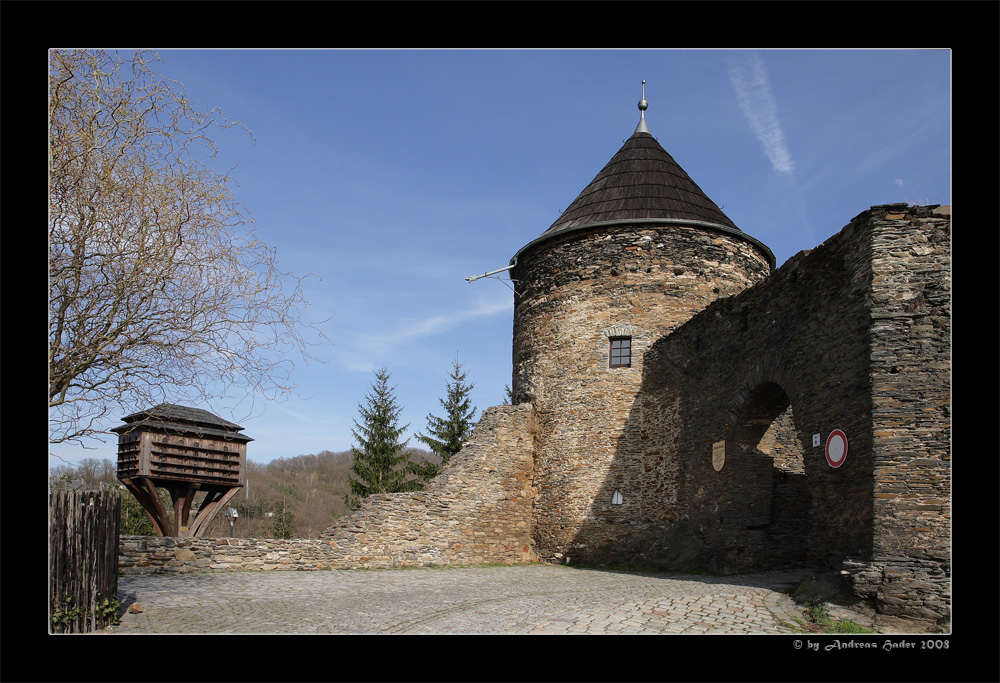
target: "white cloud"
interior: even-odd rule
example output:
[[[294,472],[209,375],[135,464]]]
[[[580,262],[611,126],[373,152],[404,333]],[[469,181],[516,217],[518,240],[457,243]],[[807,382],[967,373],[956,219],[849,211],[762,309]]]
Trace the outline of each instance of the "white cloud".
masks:
[[[730,79],[742,110],[747,119],[751,129],[760,141],[775,171],[785,174],[794,173],[794,164],[778,119],[777,106],[772,95],[765,66],[759,55],[753,53],[742,61],[731,60],[729,70]]]
[[[492,298],[480,298],[462,310],[424,317],[401,317],[396,324],[389,327],[373,325],[371,329],[358,329],[344,345],[351,348],[341,348],[339,355],[344,366],[351,370],[367,372],[384,364],[383,358],[397,356],[402,349],[412,349],[419,340],[448,332],[473,321],[509,312],[513,305],[509,293],[500,293]]]

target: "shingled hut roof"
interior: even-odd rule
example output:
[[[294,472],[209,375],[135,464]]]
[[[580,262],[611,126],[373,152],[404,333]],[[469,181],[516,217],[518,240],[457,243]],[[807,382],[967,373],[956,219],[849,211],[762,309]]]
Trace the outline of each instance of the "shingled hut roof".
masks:
[[[644,97],[638,104],[642,114],[636,130],[606,165],[550,227],[539,237],[521,249],[518,255],[537,243],[570,231],[621,224],[648,223],[683,223],[717,230],[736,235],[758,247],[775,267],[774,255],[765,245],[740,230],[688,175],[650,133],[643,114],[648,105]]]
[[[117,433],[124,433],[137,428],[154,428],[180,432],[192,432],[208,436],[218,436],[248,442],[254,440],[240,433],[244,428],[237,424],[225,420],[205,410],[166,403],[126,416],[121,420],[127,424],[111,429]]]

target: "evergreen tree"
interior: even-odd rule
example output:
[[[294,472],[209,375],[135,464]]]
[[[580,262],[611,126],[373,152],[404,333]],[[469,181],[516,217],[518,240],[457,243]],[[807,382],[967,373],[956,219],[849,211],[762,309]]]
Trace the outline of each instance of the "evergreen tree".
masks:
[[[449,459],[462,448],[463,444],[475,427],[473,419],[477,408],[471,406],[469,396],[475,385],[466,383],[467,373],[462,371],[462,365],[456,356],[450,377],[451,381],[446,384],[446,398],[439,401],[445,410],[445,418],[437,417],[430,413],[427,418],[428,422],[427,435],[418,434],[417,438],[429,447],[441,460],[440,465],[428,462],[415,465],[413,469],[421,478],[432,479]]]
[[[272,519],[272,533],[274,538],[283,539],[295,538],[295,517],[291,510],[287,508],[283,498],[281,505],[280,510],[276,511]]]
[[[401,410],[397,405],[393,389],[388,384],[390,374],[384,367],[375,372],[376,380],[372,385],[372,392],[366,394],[367,406],[358,405],[362,422],[354,421],[355,428],[352,432],[360,448],[352,447],[353,460],[349,480],[350,493],[345,496],[345,504],[350,508],[357,508],[361,499],[372,494],[419,490],[422,486],[418,480],[406,478],[410,470],[407,466],[410,455],[405,449],[408,440],[400,443],[399,439],[408,426],[398,427],[398,421]]]

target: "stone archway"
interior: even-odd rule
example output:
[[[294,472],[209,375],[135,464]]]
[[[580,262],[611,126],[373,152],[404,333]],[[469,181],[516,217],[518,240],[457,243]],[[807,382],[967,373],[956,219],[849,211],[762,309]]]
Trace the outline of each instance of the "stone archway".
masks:
[[[761,497],[770,501],[770,512],[765,523],[757,525],[756,530],[764,531],[764,550],[756,563],[759,569],[774,569],[805,566],[807,560],[810,502],[810,497],[804,460],[804,447],[796,430],[794,412],[787,392],[775,382],[762,382],[748,393],[733,430],[733,439],[736,452],[751,457],[765,457],[771,460],[771,491]]]

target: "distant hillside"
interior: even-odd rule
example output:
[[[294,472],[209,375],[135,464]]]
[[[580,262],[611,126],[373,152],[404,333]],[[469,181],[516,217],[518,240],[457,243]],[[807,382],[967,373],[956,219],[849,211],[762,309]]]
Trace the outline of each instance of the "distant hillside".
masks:
[[[266,464],[248,461],[247,470],[248,486],[230,502],[241,514],[233,526],[233,537],[268,537],[282,534],[275,530],[275,520],[282,512],[291,513],[292,538],[316,538],[341,515],[345,513],[344,495],[348,492],[348,479],[352,458],[350,450],[335,453],[328,451],[307,455],[276,459]],[[221,514],[213,523],[205,535],[214,537],[229,535],[229,523]],[[440,461],[432,452],[420,449],[411,449],[411,459]]]
[[[350,450],[335,453],[330,451],[279,459],[263,464],[249,460],[247,464],[247,486],[230,501],[230,506],[236,508],[239,514],[233,525],[233,536],[238,538],[279,536],[301,538],[316,538],[345,512],[344,496],[347,492],[352,456]],[[50,485],[64,485],[81,483],[86,487],[95,488],[103,484],[116,484],[114,463],[106,460],[87,459],[76,468],[61,466],[50,471]],[[210,537],[229,537],[231,523],[220,513],[204,535]],[[440,462],[439,458],[426,449],[410,449],[411,460]]]

